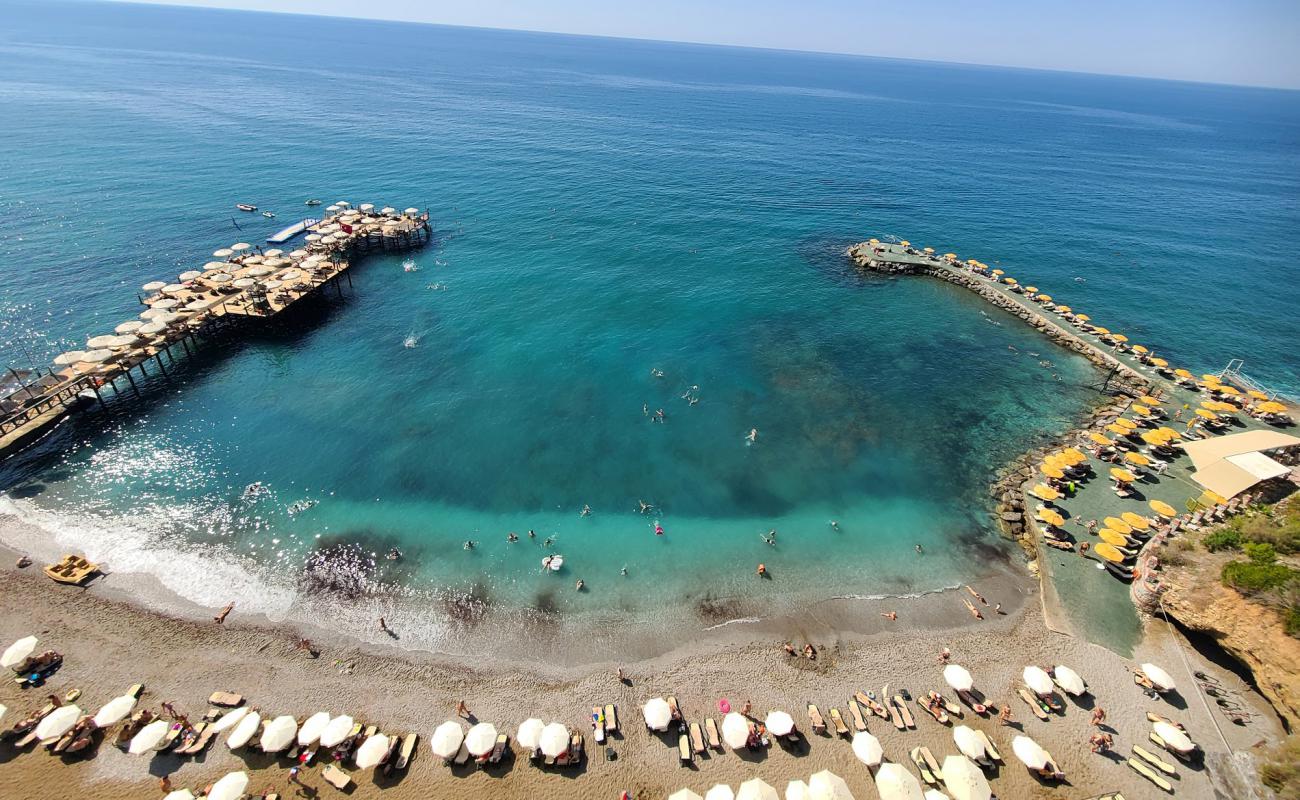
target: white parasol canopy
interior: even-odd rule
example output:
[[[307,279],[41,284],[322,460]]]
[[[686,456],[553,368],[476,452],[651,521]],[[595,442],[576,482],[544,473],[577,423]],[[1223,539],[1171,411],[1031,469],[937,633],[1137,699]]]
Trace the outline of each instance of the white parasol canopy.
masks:
[[[283,251],[277,248],[275,249],[271,249],[264,251],[263,256],[266,258],[276,258],[282,255]]]
[[[126,347],[136,343],[138,337],[131,334],[120,334],[111,336],[107,346],[114,349]]]
[[[188,789],[179,789],[171,792],[164,796],[163,800],[195,800],[195,795]]]
[[[924,794],[924,800],[950,800],[949,796],[938,790],[927,788]]]
[[[239,242],[231,245],[230,250],[234,252],[240,252],[245,251],[251,249],[251,244],[243,242]]]
[[[765,724],[768,730],[775,736],[784,736],[789,734],[794,728],[794,721],[788,713],[781,711],[772,711],[767,716],[765,720]]]
[[[323,238],[321,234],[312,233],[304,237],[306,241],[311,242],[318,242]]]
[[[148,724],[132,738],[128,748],[129,753],[135,755],[143,754],[152,750],[163,740],[171,726],[166,720],[156,719]]]
[[[357,751],[355,757],[355,764],[360,769],[368,769],[378,765],[390,748],[390,738],[383,734],[376,734],[367,738]]]
[[[163,281],[153,281],[143,285],[142,290],[146,292],[156,292],[164,288],[167,284]]]
[[[182,282],[189,281],[199,277],[202,275],[202,271],[192,270],[180,273],[178,277]]]
[[[76,350],[60,354],[53,359],[54,364],[62,366],[66,366],[84,361],[85,351]]]
[[[728,785],[722,784],[717,784],[708,790],[705,796],[704,800],[735,800],[735,793]]]
[[[358,210],[364,213],[367,213],[373,211],[375,207],[373,203],[364,203],[358,206]]]
[[[1051,694],[1053,690],[1053,684],[1050,677],[1044,670],[1036,666],[1028,666],[1023,669],[1022,676],[1025,684],[1035,692],[1041,695]]]
[[[953,755],[945,758],[941,768],[942,778],[949,791],[956,800],[990,800],[992,793],[990,785],[982,772],[976,764],[964,756]]]
[[[779,800],[779,795],[775,789],[760,779],[752,778],[740,784],[736,794],[736,800]]]
[[[956,691],[970,691],[973,686],[973,679],[970,672],[965,668],[956,664],[948,664],[943,671],[944,679],[950,687]]]
[[[115,327],[114,331],[118,334],[127,334],[135,332],[144,324],[143,321],[137,320],[128,320]]]
[[[895,763],[888,763],[881,766],[875,776],[875,785],[882,800],[923,800],[924,795],[919,781],[915,776],[900,765]]]
[[[172,294],[183,291],[187,288],[182,284],[178,283],[176,284],[169,284],[163,287],[162,293],[167,294]]]
[[[808,783],[811,800],[855,800],[853,795],[844,779],[827,770],[823,770],[812,775]]]
[[[404,210],[404,214],[411,216],[415,216],[419,214],[419,209],[412,207]]]
[[[81,363],[89,363],[93,364],[105,362],[114,356],[113,352],[108,349],[95,349],[84,352]]]
[[[215,261],[205,262],[203,268],[204,272],[223,269],[227,266],[226,262]]]
[[[209,301],[203,300],[195,300],[188,303],[184,307],[185,309],[191,311],[203,311],[209,307]]]
[[[217,250],[213,252],[212,256],[215,258],[228,258],[233,255],[233,250],[228,248],[223,248]]]
[[[27,636],[16,641],[9,646],[0,657],[0,666],[11,669],[15,669],[25,661],[35,649],[39,640],[34,636]]]
[[[953,731],[953,737],[958,749],[962,754],[975,761],[983,759],[987,753],[983,742],[973,729],[965,725],[957,725]]]
[[[1065,666],[1057,665],[1054,669],[1056,683],[1071,695],[1079,696],[1086,692],[1086,686],[1081,676],[1073,670]]]
[[[322,711],[314,714],[306,719],[297,734],[297,743],[301,746],[308,746],[318,741],[330,722],[331,718],[329,712]]]
[[[520,725],[517,731],[516,738],[521,746],[530,752],[538,749],[541,732],[545,726],[541,719],[534,718],[530,718]]]
[[[1047,765],[1049,758],[1047,752],[1032,739],[1023,735],[1017,735],[1012,741],[1012,750],[1018,760],[1028,768],[1034,770],[1041,770]]]
[[[228,282],[234,278],[231,274],[224,272],[214,272],[206,276],[207,280],[218,283]]]
[[[457,721],[446,721],[436,728],[430,740],[431,747],[434,754],[444,759],[449,759],[455,756],[464,740],[465,728]]]
[[[497,731],[494,725],[490,723],[478,723],[469,730],[465,738],[465,744],[468,751],[475,757],[486,755],[492,751],[497,737]]]
[[[1167,721],[1161,720],[1153,723],[1153,731],[1171,748],[1182,753],[1187,753],[1194,750],[1195,746],[1186,733]]]
[[[353,718],[347,715],[341,715],[331,719],[319,736],[319,742],[322,747],[335,747],[344,741],[355,725]]]
[[[282,715],[277,717],[267,724],[260,739],[260,746],[264,752],[272,753],[281,751],[287,748],[294,742],[297,732],[297,724],[294,716]]]
[[[248,707],[239,707],[223,715],[215,722],[211,726],[214,733],[219,733],[231,728],[238,724],[249,711]]]
[[[87,339],[87,346],[93,349],[110,347],[115,339],[115,335],[99,335]]]
[[[174,308],[179,305],[179,300],[172,298],[164,298],[153,303],[152,308],[167,310]]]
[[[245,289],[254,285],[256,281],[254,279],[247,277],[243,277],[234,280],[232,284],[235,288]]]
[[[652,730],[661,731],[667,730],[671,717],[671,710],[667,702],[661,698],[653,698],[644,704],[643,713],[647,726]]]
[[[93,718],[95,725],[100,728],[105,728],[125,718],[133,709],[137,702],[137,698],[131,695],[123,695],[111,700],[102,706]]]
[[[784,796],[784,800],[812,800],[812,795],[810,790],[808,784],[800,780],[792,780],[787,785]]]
[[[227,747],[234,750],[245,746],[257,732],[262,720],[260,713],[256,711],[250,711],[233,729],[226,739]]]
[[[249,783],[249,777],[243,770],[226,774],[214,784],[207,795],[207,800],[241,800]]]
[[[542,730],[539,740],[539,747],[545,756],[553,758],[567,751],[570,745],[569,730],[559,723],[550,723]]]
[[[1158,690],[1163,691],[1169,691],[1175,688],[1176,684],[1167,671],[1151,663],[1144,663],[1140,667],[1144,674],[1148,677]]]
[[[856,757],[870,768],[879,765],[883,757],[883,749],[878,739],[868,731],[856,732],[852,740],[852,749]]]
[[[151,336],[165,331],[169,324],[159,319],[156,319],[146,324],[139,329],[138,333],[145,336]]]
[[[722,737],[726,744],[734,750],[739,749],[747,744],[750,730],[750,723],[744,716],[735,712],[730,712],[724,717],[721,728]]]
[[[381,209],[380,213],[384,215],[390,215],[396,212],[396,208],[386,206]]]
[[[704,800],[701,796],[690,790],[684,788],[668,796],[668,800]]]
[[[56,708],[39,721],[34,732],[37,739],[43,741],[48,739],[60,737],[75,725],[77,721],[82,715],[81,709],[74,703]]]

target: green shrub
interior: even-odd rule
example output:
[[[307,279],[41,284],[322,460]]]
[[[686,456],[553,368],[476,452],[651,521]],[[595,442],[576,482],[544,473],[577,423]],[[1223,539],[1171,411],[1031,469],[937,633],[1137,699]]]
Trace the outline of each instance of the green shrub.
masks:
[[[1221,575],[1223,583],[1245,594],[1256,594],[1282,588],[1296,578],[1300,573],[1284,565],[1273,563],[1263,563],[1239,561],[1234,561],[1224,565]]]
[[[1296,638],[1300,638],[1300,607],[1294,605],[1284,610],[1283,615],[1284,630],[1287,635]]]
[[[1260,765],[1260,776],[1263,782],[1276,793],[1279,800],[1300,800],[1300,737],[1290,736],[1274,749]]]
[[[1212,532],[1204,537],[1203,544],[1209,552],[1218,552],[1222,550],[1239,550],[1241,546],[1241,535],[1238,531],[1231,528],[1223,528]]]
[[[1235,518],[1232,522],[1234,528],[1240,531],[1243,540],[1272,544],[1278,553],[1289,554],[1300,552],[1300,503],[1292,502],[1280,508],[1275,507],[1271,512],[1259,513]]]
[[[1252,542],[1243,545],[1244,552],[1253,564],[1263,566],[1274,564],[1277,557],[1275,549],[1271,543],[1256,543]]]

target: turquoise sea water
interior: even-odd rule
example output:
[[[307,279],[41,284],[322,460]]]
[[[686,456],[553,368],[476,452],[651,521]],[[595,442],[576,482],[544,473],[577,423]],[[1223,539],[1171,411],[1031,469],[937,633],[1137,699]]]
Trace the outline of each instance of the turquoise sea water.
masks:
[[[0,466],[3,505],[121,570],[152,572],[179,593],[213,606],[231,599],[278,616],[311,612],[314,597],[332,602],[339,624],[369,627],[375,613],[417,615],[407,597],[440,601],[408,643],[438,647],[455,639],[453,620],[552,611],[566,619],[683,620],[692,625],[783,610],[823,597],[913,592],[954,584],[1007,555],[986,524],[982,493],[992,470],[1036,440],[1064,429],[1095,396],[1096,372],[956,288],[857,275],[840,255],[852,241],[889,234],[997,264],[1196,371],[1246,356],[1248,372],[1289,393],[1300,389],[1295,252],[1300,252],[1300,95],[1284,92],[842,57],[296,17],[106,5],[2,3],[0,106],[0,349],[13,367],[39,363],[136,314],[135,287],[200,265],[215,247],[260,239],[305,212],[305,197],[429,208],[436,244],[409,257],[373,257],[356,270],[353,288],[259,334],[211,347],[136,400],[64,427],[45,447]],[[559,576],[539,573],[547,537],[568,562]],[[237,201],[280,212],[275,221],[232,211]],[[239,497],[256,480],[273,490],[256,504]],[[372,557],[398,546],[402,562]],[[753,577],[761,560],[775,579]]]

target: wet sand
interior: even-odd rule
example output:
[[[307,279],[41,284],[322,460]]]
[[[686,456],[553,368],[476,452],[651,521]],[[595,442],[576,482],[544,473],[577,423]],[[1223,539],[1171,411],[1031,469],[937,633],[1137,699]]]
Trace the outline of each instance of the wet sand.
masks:
[[[310,635],[321,654],[314,659],[296,648],[298,631],[233,614],[224,626],[196,613],[173,616],[139,608],[106,583],[83,590],[51,584],[34,566],[19,572],[7,553],[0,577],[0,642],[31,633],[66,655],[65,665],[41,690],[24,690],[7,681],[0,690],[11,723],[42,703],[45,694],[81,688],[83,708],[92,711],[136,682],[146,683],[145,706],[172,700],[181,712],[199,717],[211,690],[239,691],[266,714],[348,713],[397,735],[413,729],[425,737],[464,699],[475,716],[511,733],[525,717],[537,716],[589,731],[588,709],[594,702],[616,702],[625,730],[612,743],[618,759],[611,761],[587,739],[590,758],[580,769],[547,771],[516,758],[490,770],[449,768],[432,756],[424,739],[408,772],[390,779],[359,772],[353,797],[616,797],[625,789],[637,798],[660,798],[685,785],[702,794],[713,784],[760,776],[783,792],[786,782],[828,768],[845,777],[858,797],[874,797],[867,768],[855,759],[847,741],[815,734],[797,753],[774,746],[764,754],[718,752],[679,768],[674,742],[646,733],[638,711],[646,699],[671,693],[678,697],[688,718],[702,721],[724,696],[736,707],[749,699],[757,715],[782,708],[806,728],[806,702],[844,709],[850,693],[888,685],[916,693],[944,687],[936,654],[946,645],[992,701],[1008,701],[1024,730],[1054,754],[1071,781],[1068,788],[1044,788],[1014,761],[1009,743],[1014,731],[968,713],[964,722],[987,732],[1011,762],[997,770],[992,785],[1001,798],[1078,796],[1121,789],[1129,799],[1165,796],[1122,764],[1087,752],[1089,698],[1046,723],[1034,719],[1013,692],[1024,664],[1070,664],[1083,675],[1114,726],[1118,751],[1147,742],[1146,709],[1176,717],[1208,752],[1209,772],[1179,766],[1178,795],[1211,797],[1211,782],[1230,796],[1245,796],[1226,783],[1234,775],[1205,708],[1191,692],[1170,702],[1147,700],[1133,684],[1123,659],[1096,646],[1045,630],[1034,585],[1027,579],[980,587],[991,603],[1026,597],[1013,613],[976,622],[965,611],[957,591],[905,601],[841,601],[809,615],[802,625],[773,620],[765,630],[731,630],[711,643],[697,642],[636,662],[555,667],[406,652],[332,637],[325,619]],[[253,791],[272,787],[290,796],[286,762],[246,751],[233,753],[218,739],[200,759],[130,756],[107,744],[82,760],[0,745],[0,782],[22,798],[159,798],[158,776],[169,775],[175,786],[202,787],[234,768],[251,770]],[[939,758],[956,752],[950,731],[914,709],[918,730],[901,733],[879,718],[868,721],[890,760],[908,765],[908,749],[926,743]],[[1172,638],[1156,627],[1137,655],[1163,665],[1190,687]],[[1225,726],[1234,750],[1277,737],[1276,723],[1265,717],[1245,729]],[[815,662],[787,656],[777,647],[783,638],[812,641],[823,651]],[[305,795],[336,796],[314,767],[304,773]],[[893,623],[878,616],[888,604],[900,614]],[[1199,665],[1225,680],[1236,680],[1215,667]],[[613,678],[617,665],[626,669],[626,684]],[[844,621],[854,621],[863,632],[846,632]]]

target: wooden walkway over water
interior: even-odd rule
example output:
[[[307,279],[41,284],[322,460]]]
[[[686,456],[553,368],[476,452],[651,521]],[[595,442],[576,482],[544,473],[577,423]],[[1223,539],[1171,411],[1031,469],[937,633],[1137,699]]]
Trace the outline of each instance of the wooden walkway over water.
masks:
[[[80,353],[88,360],[76,361],[77,352],[64,354],[50,367],[37,371],[11,372],[18,386],[0,400],[0,460],[39,439],[74,410],[103,403],[108,389],[119,395],[126,387],[139,396],[136,372],[144,379],[153,368],[166,377],[179,356],[192,355],[205,340],[230,329],[274,318],[332,286],[341,294],[343,280],[351,286],[351,267],[370,252],[398,252],[422,246],[432,238],[428,214],[410,208],[400,214],[389,208],[377,213],[367,204],[354,211],[347,203],[330,207],[331,214],[298,232],[309,231],[304,248],[287,253],[241,244],[217,251],[203,269],[182,273],[180,283],[149,283],[150,293],[136,297],[146,309],[139,320],[119,324],[120,336],[102,335],[104,346]]]

